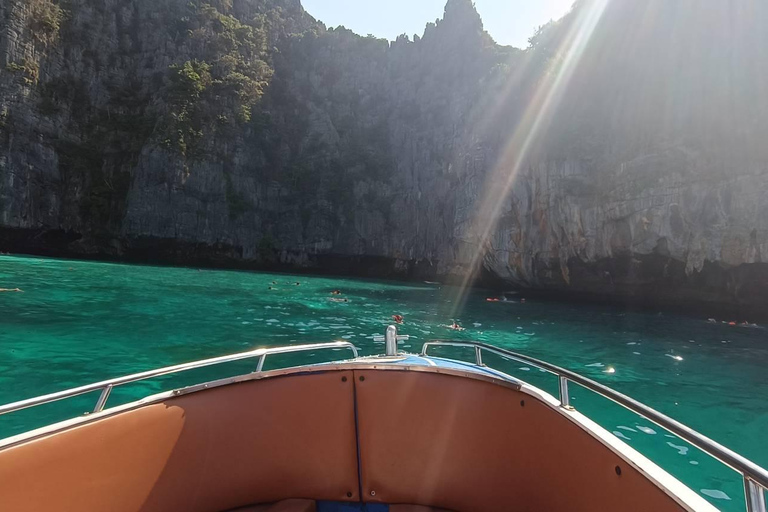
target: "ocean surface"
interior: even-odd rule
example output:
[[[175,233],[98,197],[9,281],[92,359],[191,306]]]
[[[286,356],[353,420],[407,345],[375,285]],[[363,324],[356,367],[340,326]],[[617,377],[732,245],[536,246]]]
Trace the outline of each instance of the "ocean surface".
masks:
[[[629,312],[604,306],[512,299],[506,302],[487,302],[488,292],[475,290],[463,295],[459,288],[432,284],[130,265],[0,255],[0,288],[24,290],[20,292],[0,292],[0,404],[144,370],[266,346],[348,339],[366,354],[383,353],[383,344],[371,339],[383,333],[395,313],[405,316],[401,332],[412,336],[404,348],[416,352],[428,339],[449,338],[482,341],[544,359],[600,381],[671,416],[768,468],[768,332],[760,326],[732,326],[720,322],[745,319],[718,318],[715,324],[704,318],[655,312]],[[571,384],[572,404],[686,483],[723,510],[745,510],[740,476],[657,426]],[[93,409],[97,393],[0,417],[0,438]],[[124,386],[113,391],[109,406],[182,385],[254,370],[255,360]],[[556,394],[556,378],[529,366],[486,358],[486,362]],[[266,368],[346,357],[346,352],[268,358]],[[460,333],[446,327],[454,320],[466,329]],[[470,352],[452,351],[450,357],[471,358]]]

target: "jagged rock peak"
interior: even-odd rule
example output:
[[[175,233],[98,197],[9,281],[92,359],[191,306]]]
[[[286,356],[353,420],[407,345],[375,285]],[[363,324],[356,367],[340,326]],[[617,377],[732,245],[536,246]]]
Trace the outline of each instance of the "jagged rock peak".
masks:
[[[444,12],[443,22],[448,23],[452,25],[471,26],[482,31],[483,25],[481,18],[475,7],[473,0],[448,0]]]

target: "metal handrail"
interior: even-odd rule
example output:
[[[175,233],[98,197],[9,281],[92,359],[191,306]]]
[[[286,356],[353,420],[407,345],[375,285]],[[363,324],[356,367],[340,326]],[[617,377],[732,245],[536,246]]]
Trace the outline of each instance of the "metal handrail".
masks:
[[[16,402],[0,406],[0,415],[73,397],[100,390],[101,392],[93,412],[98,412],[104,409],[108,398],[114,387],[147,379],[215,365],[247,359],[258,358],[256,372],[262,372],[267,355],[269,355],[327,349],[348,349],[352,351],[354,358],[358,358],[358,350],[351,342],[343,341],[309,344],[256,349],[255,350],[186,363],[143,372],[99,382]]]
[[[445,340],[435,340],[424,343],[420,354],[425,357],[430,346],[449,346],[475,348],[475,361],[478,366],[486,366],[482,359],[482,351],[493,353],[502,357],[526,363],[556,375],[559,382],[559,397],[562,407],[572,409],[568,393],[568,383],[573,382],[618,404],[658,425],[698,448],[742,475],[744,484],[748,512],[766,512],[765,492],[768,488],[768,471],[735,452],[679,422],[632,398],[595,381],[568,370],[535,358],[503,349],[480,342],[464,342]]]

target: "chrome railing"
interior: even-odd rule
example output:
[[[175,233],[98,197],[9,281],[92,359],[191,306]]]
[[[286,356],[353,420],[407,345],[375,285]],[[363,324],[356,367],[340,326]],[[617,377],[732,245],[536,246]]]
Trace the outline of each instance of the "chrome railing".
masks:
[[[97,391],[101,392],[92,412],[98,412],[103,410],[111,392],[114,387],[175,373],[242,360],[258,358],[256,372],[262,372],[267,356],[271,355],[329,349],[351,349],[354,359],[358,358],[358,350],[351,342],[339,341],[337,342],[310,344],[257,349],[250,351],[176,365],[125,376],[24,400],[0,406],[0,415],[9,413]]]
[[[569,381],[575,383],[616,403],[645,418],[672,433],[738,472],[743,478],[748,512],[766,512],[765,492],[768,488],[768,471],[733,451],[677,421],[625,395],[597,382],[565,369],[537,359],[480,342],[465,342],[442,340],[428,341],[422,346],[421,355],[426,357],[429,348],[435,346],[448,346],[473,348],[475,357],[475,365],[486,366],[483,362],[482,355],[483,351],[495,354],[503,358],[526,363],[557,376],[559,385],[559,399],[563,408],[572,409],[568,392]]]

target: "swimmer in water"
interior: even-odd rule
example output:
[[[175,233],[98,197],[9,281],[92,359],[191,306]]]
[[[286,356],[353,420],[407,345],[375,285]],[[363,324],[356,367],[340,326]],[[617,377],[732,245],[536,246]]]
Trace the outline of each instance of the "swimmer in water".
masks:
[[[396,314],[394,315],[392,315],[393,320],[398,324],[402,324],[404,322],[404,318],[402,315]]]
[[[0,292],[22,292],[24,291],[18,288],[10,289],[0,288]]]
[[[451,329],[453,330],[460,331],[466,330],[462,327],[454,320],[450,326],[446,326]]]
[[[339,290],[334,290],[330,293],[333,295],[340,295],[343,293]]]

